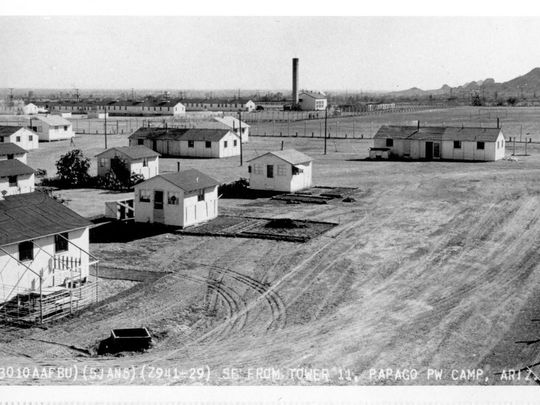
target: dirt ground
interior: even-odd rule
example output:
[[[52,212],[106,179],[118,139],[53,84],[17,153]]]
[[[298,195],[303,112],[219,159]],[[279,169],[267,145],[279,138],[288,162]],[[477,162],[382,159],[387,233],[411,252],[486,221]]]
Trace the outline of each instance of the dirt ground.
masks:
[[[324,186],[356,187],[353,203],[287,204],[278,201],[230,199],[220,199],[220,213],[336,222],[340,225],[304,244],[257,239],[193,236],[165,233],[138,238],[127,243],[92,243],[91,248],[105,266],[163,273],[162,279],[138,283],[73,318],[45,328],[4,331],[0,354],[1,363],[15,367],[57,365],[97,368],[130,367],[137,371],[132,381],[118,376],[72,382],[58,377],[20,381],[14,377],[0,380],[0,384],[91,384],[361,384],[506,384],[535,385],[526,372],[510,381],[500,377],[529,366],[540,376],[540,343],[516,343],[540,338],[540,304],[540,149],[533,145],[528,156],[491,163],[435,162],[375,162],[363,160],[370,145],[367,141],[337,141],[330,144],[328,155],[322,155],[322,140],[286,139],[286,147],[294,147],[314,157],[314,184]],[[154,336],[155,346],[146,353],[99,357],[94,354],[98,343],[114,328],[147,326]],[[223,182],[247,175],[246,167],[239,167],[237,159],[182,161],[182,165],[199,168]],[[331,380],[311,378],[266,378],[248,371],[259,367],[279,370],[328,368]],[[255,137],[246,147],[246,157],[279,147],[280,140]],[[441,370],[441,379],[428,378],[428,369]],[[417,379],[394,378],[398,372],[402,376],[416,370]],[[230,367],[238,368],[238,378],[228,379]],[[163,375],[149,373],[161,366]],[[164,159],[164,166],[175,164]]]

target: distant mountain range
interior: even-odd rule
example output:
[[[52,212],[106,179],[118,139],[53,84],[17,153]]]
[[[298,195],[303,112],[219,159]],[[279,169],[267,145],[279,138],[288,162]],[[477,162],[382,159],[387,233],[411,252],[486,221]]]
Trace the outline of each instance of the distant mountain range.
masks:
[[[440,89],[430,90],[423,90],[415,87],[405,90],[389,93],[394,97],[426,97],[430,95],[437,96],[454,96],[458,97],[463,96],[468,96],[472,94],[478,94],[490,98],[495,96],[500,97],[540,96],[540,66],[523,75],[502,83],[497,83],[493,78],[489,78],[482,80],[468,82],[461,86],[451,87],[445,84]]]

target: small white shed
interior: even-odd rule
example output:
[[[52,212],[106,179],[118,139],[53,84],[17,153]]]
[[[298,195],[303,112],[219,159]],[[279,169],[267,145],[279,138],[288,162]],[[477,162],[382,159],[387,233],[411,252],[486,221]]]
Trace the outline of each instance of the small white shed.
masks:
[[[293,149],[269,152],[250,160],[248,169],[250,180],[250,188],[257,190],[269,190],[289,192],[295,192],[312,186],[312,158],[300,152]]]
[[[238,135],[241,136],[242,143],[247,143],[249,140],[249,133],[250,125],[232,116],[226,116],[222,117],[214,117],[214,120],[224,125]]]
[[[27,154],[28,152],[16,144],[12,143],[0,143],[0,161],[6,160],[17,159],[26,165],[27,162]]]
[[[195,169],[158,175],[136,185],[134,191],[134,216],[136,222],[149,223],[160,223],[173,226],[186,227],[208,221],[218,216],[218,202],[217,187],[220,183],[211,177]]]
[[[75,136],[71,122],[57,115],[47,115],[45,116],[39,115],[30,119],[30,126],[39,136],[39,140],[44,141],[51,141],[71,139]]]
[[[2,125],[0,128],[0,143],[13,143],[26,150],[38,149],[39,145],[39,139],[38,134],[32,131],[27,128],[20,126],[8,126]]]
[[[105,176],[111,169],[111,159],[118,157],[123,161],[132,174],[138,174],[143,175],[144,179],[148,179],[159,174],[159,158],[160,154],[150,149],[143,145],[138,145],[134,146],[114,147],[106,150],[96,155],[97,161],[97,170],[98,176]]]
[[[5,196],[28,193],[33,192],[35,187],[35,178],[33,169],[17,159],[11,159],[7,160],[0,160],[0,197]]]

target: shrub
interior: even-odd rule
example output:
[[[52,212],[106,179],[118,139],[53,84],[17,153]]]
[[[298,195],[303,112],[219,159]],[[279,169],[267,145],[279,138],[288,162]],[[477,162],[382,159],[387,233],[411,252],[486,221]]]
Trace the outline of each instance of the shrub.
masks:
[[[75,149],[61,156],[60,158],[56,163],[58,179],[61,184],[73,187],[87,185],[90,177],[88,173],[90,165],[90,160],[83,155],[82,151],[78,149]]]

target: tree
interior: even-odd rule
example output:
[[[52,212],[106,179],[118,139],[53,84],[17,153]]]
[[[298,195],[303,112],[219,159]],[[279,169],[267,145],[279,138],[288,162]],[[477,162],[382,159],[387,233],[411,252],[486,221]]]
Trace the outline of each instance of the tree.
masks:
[[[478,94],[477,94],[473,96],[471,102],[472,106],[482,106],[483,104],[482,100]]]
[[[507,100],[508,105],[513,106],[517,103],[517,98],[515,97],[509,97]]]
[[[57,174],[61,183],[72,186],[77,186],[86,184],[90,178],[88,172],[90,165],[90,159],[84,156],[81,150],[75,149],[61,156],[60,159],[56,162]]]

